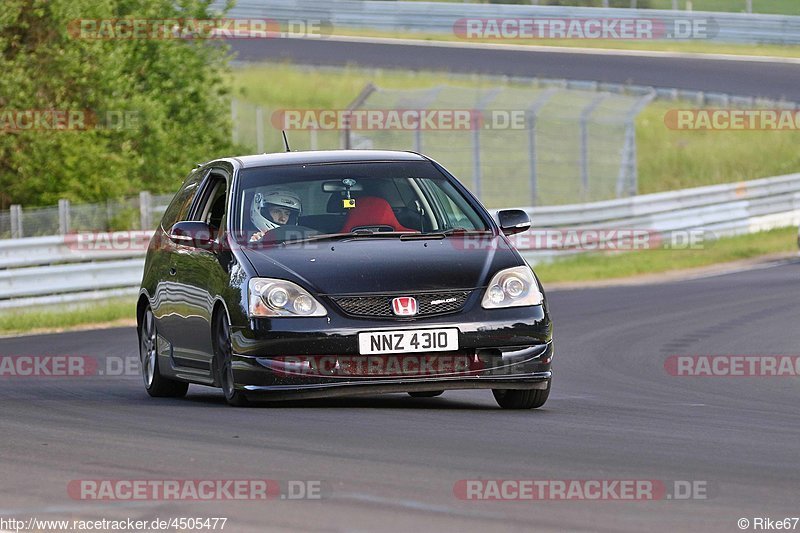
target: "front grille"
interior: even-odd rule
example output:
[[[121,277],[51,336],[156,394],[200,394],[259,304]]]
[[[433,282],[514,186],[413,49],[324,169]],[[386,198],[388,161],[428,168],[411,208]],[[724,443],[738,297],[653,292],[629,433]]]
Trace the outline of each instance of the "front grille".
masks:
[[[357,317],[380,318],[397,318],[392,309],[392,299],[399,296],[412,296],[417,299],[418,309],[417,317],[433,316],[457,312],[463,308],[471,291],[450,291],[446,292],[411,294],[352,296],[332,296],[331,298],[346,314]]]

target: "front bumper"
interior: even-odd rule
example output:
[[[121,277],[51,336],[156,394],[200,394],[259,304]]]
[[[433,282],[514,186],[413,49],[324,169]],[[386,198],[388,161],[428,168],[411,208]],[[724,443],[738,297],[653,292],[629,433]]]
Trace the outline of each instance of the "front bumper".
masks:
[[[402,322],[398,321],[345,320],[335,317],[251,321],[249,327],[233,329],[233,369],[236,388],[252,395],[264,395],[272,399],[295,399],[367,394],[465,389],[546,389],[551,378],[551,364],[553,355],[552,326],[543,308],[537,307],[484,311],[475,320],[465,321],[463,315]],[[439,327],[458,327],[459,351],[361,356],[358,349],[358,332]]]
[[[418,392],[465,389],[546,389],[551,378],[551,371],[521,376],[509,376],[505,378],[490,378],[410,380],[393,381],[387,380],[376,380],[364,382],[341,382],[287,386],[245,386],[241,388],[250,395],[259,396],[263,395],[266,399],[305,399],[407,392]]]

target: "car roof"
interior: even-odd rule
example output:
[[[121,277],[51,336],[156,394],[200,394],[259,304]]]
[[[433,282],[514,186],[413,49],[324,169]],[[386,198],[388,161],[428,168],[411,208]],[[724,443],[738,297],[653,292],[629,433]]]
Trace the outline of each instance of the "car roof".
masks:
[[[319,151],[306,151],[286,152],[241,156],[232,158],[243,168],[299,164],[312,164],[346,162],[395,161],[427,161],[425,157],[413,152],[384,150],[323,150]]]

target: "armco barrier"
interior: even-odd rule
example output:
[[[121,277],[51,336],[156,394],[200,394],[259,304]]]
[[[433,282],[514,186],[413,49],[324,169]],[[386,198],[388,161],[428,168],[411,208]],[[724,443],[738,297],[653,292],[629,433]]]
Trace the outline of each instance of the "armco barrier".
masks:
[[[789,175],[735,183],[701,187],[586,204],[546,207],[526,208],[536,228],[627,229],[647,230],[663,235],[682,231],[701,230],[720,236],[737,235],[800,224],[800,174]],[[520,249],[524,256],[531,262],[547,261],[558,255],[557,251]]]
[[[751,43],[800,44],[800,17],[793,16],[717,12],[693,12],[669,10],[485,4],[432,2],[333,0],[326,2],[309,2],[305,0],[242,0],[226,15],[233,18],[266,18],[281,21],[322,21],[336,28],[351,28],[395,32],[402,31],[452,34],[457,20],[471,18],[499,18],[576,19],[631,18],[656,19],[671,27],[675,21],[707,21],[712,34],[708,40],[720,42]],[[224,2],[218,0],[212,5],[218,9],[224,6]]]
[[[90,234],[77,234],[0,240],[0,309],[43,304],[67,303],[136,293],[136,288],[141,281],[145,250],[153,231],[131,231]],[[91,235],[92,240],[87,239],[86,235]]]
[[[536,230],[552,228],[605,229],[636,229],[664,235],[679,231],[702,230],[718,236],[743,234],[800,224],[800,173],[751,181],[702,187],[587,204],[526,208]],[[144,251],[149,233],[132,232],[100,235],[92,246],[85,245],[86,240],[74,235],[32,238],[0,241],[0,308],[11,308],[39,304],[62,303],[106,297],[110,295],[134,294],[141,280]],[[523,248],[519,250],[532,263],[551,260],[558,255],[580,251]]]

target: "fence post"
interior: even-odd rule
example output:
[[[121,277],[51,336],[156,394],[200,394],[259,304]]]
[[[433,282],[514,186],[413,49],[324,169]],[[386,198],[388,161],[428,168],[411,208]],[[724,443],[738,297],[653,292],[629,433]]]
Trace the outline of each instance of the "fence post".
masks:
[[[749,15],[750,14],[753,12],[752,0],[746,0],[746,11]]]
[[[232,144],[237,145],[239,141],[237,103],[236,99],[231,98],[231,110],[232,132]]]
[[[255,118],[256,122],[256,135],[257,153],[265,153],[264,132],[263,108],[257,105],[256,110]]]
[[[638,191],[638,167],[635,120],[639,113],[656,98],[656,93],[653,91],[642,97],[631,109],[627,114],[625,120],[625,136],[617,182],[616,187],[616,196],[619,198],[625,195],[630,196],[636,195]]]
[[[145,231],[152,229],[152,197],[150,191],[140,191],[139,196],[140,222],[140,229]]]
[[[478,127],[473,126],[471,129],[472,144],[473,174],[474,193],[479,200],[481,200],[481,191],[482,187],[481,178],[480,140],[480,131]]]
[[[58,205],[59,215],[59,235],[65,235],[70,232],[70,204],[69,200],[65,199],[59,199]]]
[[[494,88],[479,98],[473,111],[484,120],[471,120],[471,129],[473,160],[473,174],[474,194],[479,200],[483,200],[482,195],[482,181],[481,168],[480,145],[480,131],[485,119],[483,112],[485,108],[504,89],[500,88]]]
[[[314,151],[318,149],[318,132],[316,128],[312,128],[310,131],[310,148],[313,152]]]
[[[620,198],[627,193],[629,195],[635,195],[638,187],[636,142],[635,135],[635,117],[628,116],[626,119],[624,141],[622,150],[622,154],[616,187],[616,197]]]
[[[17,204],[10,205],[10,214],[11,236],[12,239],[23,238],[24,234],[23,232],[22,217],[22,209],[21,205]]]
[[[588,153],[588,122],[592,113],[606,97],[608,95],[602,94],[598,94],[583,110],[580,115],[580,148],[581,158],[580,162],[582,195],[581,201],[588,201],[589,184]]]
[[[531,206],[537,205],[538,197],[537,153],[536,148],[536,131],[538,114],[541,109],[546,103],[559,89],[552,87],[545,90],[534,102],[529,108],[528,112],[529,154],[530,174]]]
[[[340,149],[350,149],[352,143],[351,139],[350,120],[350,116],[344,116],[342,119],[342,128],[340,132]]]
[[[672,10],[678,10],[679,8],[678,4],[678,0],[672,0]]]
[[[106,215],[106,222],[105,229],[110,231],[112,226],[111,221],[112,223],[114,209],[113,208],[111,199],[106,199],[105,203]]]
[[[418,153],[422,153],[422,132],[419,123],[417,127],[414,131],[414,137],[413,150]]]
[[[349,112],[362,106],[368,97],[378,89],[372,83],[368,83],[351,103],[346,107]],[[343,149],[351,149],[351,134],[349,116],[344,119],[345,124],[340,133],[340,147]]]
[[[430,109],[431,104],[435,101],[438,96],[445,87],[443,85],[430,89],[425,96],[416,101],[416,105],[413,104],[409,107],[415,107],[426,110]],[[422,127],[419,123],[413,133],[413,150],[418,153],[422,153]]]

